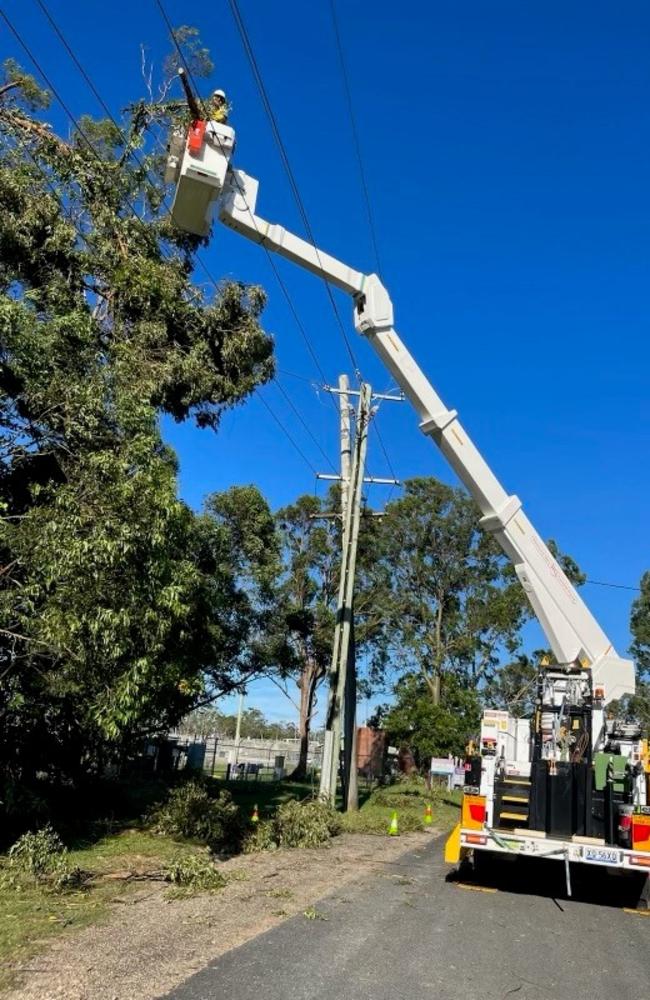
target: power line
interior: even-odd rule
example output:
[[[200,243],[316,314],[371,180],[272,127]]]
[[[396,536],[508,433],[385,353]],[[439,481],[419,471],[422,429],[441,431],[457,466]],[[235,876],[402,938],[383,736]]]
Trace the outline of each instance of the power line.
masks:
[[[335,0],[330,0],[330,9],[334,34],[343,83],[356,156],[368,223],[369,231],[378,275],[381,275],[382,270],[374,216],[369,191],[362,153],[361,145],[345,58],[341,38]],[[392,478],[397,479],[396,474],[390,459],[377,423],[375,421],[375,430],[378,439]],[[390,501],[394,488],[393,486],[386,501]]]
[[[641,588],[639,587],[599,581],[587,579],[584,582],[588,584],[596,585],[616,589],[620,589],[630,591],[640,592]]]
[[[310,428],[293,402],[290,396],[276,377],[274,381],[277,387],[301,424],[324,458],[327,464],[336,472],[334,464],[326,453]]]
[[[275,278],[281,290],[303,340],[322,380],[327,381],[325,374],[305,328],[299,317],[286,285],[280,274],[274,259],[267,246],[263,246],[266,256]],[[199,89],[191,69],[183,52],[162,0],[154,0],[166,26],[169,36],[190,79],[199,100],[203,106],[205,115],[205,106],[200,96]],[[254,221],[254,216],[246,202],[245,195],[241,192],[245,206]]]
[[[98,102],[104,111],[115,125],[123,139],[125,139],[124,133],[116,121],[113,115],[96,88],[93,82],[78,59],[58,25],[52,16],[43,0],[35,0],[61,42]]]
[[[313,232],[297,183],[268,93],[261,74],[248,33],[236,0],[229,0],[229,5],[256,83],[265,110],[269,119],[274,139],[278,148],[285,172],[309,240],[314,248],[319,264],[321,263],[320,255]],[[330,286],[323,276],[323,282],[348,354],[355,372],[359,378],[359,368]],[[161,0],[155,0],[159,5]]]
[[[4,20],[8,27],[62,107],[75,129],[82,136],[88,147],[100,164],[104,163],[94,146],[88,138],[56,88],[52,84],[44,70],[2,8],[0,8],[0,15]],[[256,388],[256,393],[270,414],[314,474],[316,470],[306,457],[280,419]],[[131,203],[126,200],[127,204],[131,209],[135,218],[140,224],[149,237],[149,231]],[[204,270],[216,289],[218,285],[203,262],[199,260]],[[102,99],[98,95],[93,85],[93,92],[105,109],[106,107]],[[41,167],[37,164],[49,186],[54,189]],[[106,111],[115,125],[119,129],[110,111]],[[57,199],[65,215],[65,210],[60,198]],[[162,250],[162,255],[165,259],[169,260]],[[77,229],[78,234],[83,238],[83,234]],[[84,70],[84,78],[89,81]],[[75,64],[80,65],[75,57]],[[30,151],[31,158],[36,161]],[[70,48],[66,45],[67,50],[71,52]]]
[[[317,476],[317,471],[288,430],[284,426],[276,414],[265,399],[257,389],[256,396],[262,403],[273,419],[281,428],[296,451],[311,470],[315,477]]]
[[[390,473],[390,476],[397,481],[398,478],[390,458],[378,425],[376,419],[373,422],[374,429],[379,443]],[[386,501],[387,504],[390,501],[395,489],[394,483],[390,488]]]
[[[371,241],[377,269],[377,273],[381,276],[382,270],[375,224],[361,149],[361,145],[354,110],[348,74],[341,39],[336,9],[335,0],[330,0],[330,8],[338,56],[344,87],[350,122],[366,210]]]
[[[280,368],[275,369],[281,374],[285,376],[294,378],[298,380],[306,383],[313,386],[313,380],[303,375]]]

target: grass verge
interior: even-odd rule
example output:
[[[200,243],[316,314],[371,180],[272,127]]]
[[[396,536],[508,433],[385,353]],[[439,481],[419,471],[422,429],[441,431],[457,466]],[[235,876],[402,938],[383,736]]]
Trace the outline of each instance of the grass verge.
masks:
[[[83,888],[77,891],[54,893],[37,886],[14,887],[0,883],[0,990],[7,990],[16,979],[20,968],[52,937],[72,929],[78,929],[106,918],[112,903],[128,903],[128,897],[141,883],[128,877],[134,872],[146,877],[146,873],[160,870],[179,856],[179,852],[189,856],[198,855],[199,849],[191,845],[180,846],[170,838],[154,835],[146,831],[128,829],[119,833],[76,848],[68,854],[70,861],[95,877]]]
[[[173,893],[183,893],[184,871],[196,874],[194,870],[206,856],[204,848],[138,827],[128,827],[97,839],[77,840],[67,856],[71,864],[93,876],[82,889],[55,894],[39,886],[14,887],[2,883],[3,861],[0,857],[0,991],[10,987],[21,970],[51,937],[104,920],[115,905],[129,904],[129,896],[142,885],[142,879],[171,866],[177,873]],[[387,835],[392,812],[397,812],[400,833],[427,829],[424,818],[426,804],[432,804],[432,825],[438,829],[448,829],[457,821],[460,799],[460,794],[428,793],[422,781],[417,780],[361,793],[360,811],[340,816],[344,832]],[[291,801],[310,799],[312,795],[311,783],[235,782],[217,784],[227,787],[247,820],[257,804],[261,820],[270,819],[282,805]]]
[[[444,793],[434,790],[433,794],[427,791],[423,781],[419,779],[411,782],[399,782],[394,785],[374,790],[356,812],[348,812],[342,816],[343,828],[346,832],[363,833],[387,835],[393,813],[397,812],[398,832],[403,833],[421,831],[434,827],[439,830],[451,829],[458,819],[461,797],[460,792]],[[432,824],[425,823],[425,811],[427,804],[432,806]]]

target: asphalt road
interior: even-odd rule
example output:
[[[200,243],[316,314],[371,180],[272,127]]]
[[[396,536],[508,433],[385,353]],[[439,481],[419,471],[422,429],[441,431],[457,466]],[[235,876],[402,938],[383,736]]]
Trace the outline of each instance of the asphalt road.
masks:
[[[323,919],[300,915],[221,957],[167,996],[167,1000],[385,1000],[416,1000],[421,997],[451,1000],[647,1000],[650,995],[650,917],[623,909],[635,905],[639,884],[598,870],[587,891],[579,885],[579,872],[574,873],[573,898],[566,899],[563,865],[557,862],[507,863],[465,883],[445,880],[449,870],[442,860],[442,839],[437,839],[423,851],[405,856],[385,874],[371,876],[362,887],[325,899],[315,907]]]

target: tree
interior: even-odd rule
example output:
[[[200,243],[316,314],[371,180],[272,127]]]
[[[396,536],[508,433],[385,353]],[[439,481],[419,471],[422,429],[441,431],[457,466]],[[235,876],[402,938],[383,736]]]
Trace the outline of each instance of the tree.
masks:
[[[260,326],[263,291],[230,281],[209,292],[191,281],[200,240],[175,230],[163,205],[159,156],[149,148],[149,129],[180,114],[179,105],[134,106],[119,129],[110,121],[85,118],[69,142],[59,138],[34,113],[47,106],[47,95],[14,62],[7,62],[0,97],[0,616],[2,763],[6,773],[28,775],[40,770],[74,777],[146,733],[174,722],[201,696],[206,674],[217,684],[238,683],[237,645],[248,628],[230,545],[206,518],[197,517],[178,499],[175,458],[161,440],[158,422],[162,413],[216,430],[224,410],[240,402],[273,374],[272,343]]]
[[[227,614],[226,621],[214,617],[215,641],[212,646],[214,659],[204,670],[205,703],[212,702],[235,689],[244,690],[247,681],[264,669],[268,635],[275,605],[275,583],[279,569],[279,545],[273,516],[265,499],[256,486],[234,486],[226,491],[210,495],[206,500],[201,521],[206,539],[210,540],[213,552],[212,569],[209,584],[216,607],[221,601]]]
[[[404,497],[388,505],[381,527],[379,566],[391,590],[385,604],[384,630],[390,636],[391,658],[401,672],[419,671],[434,705],[440,704],[442,679],[453,674],[461,684],[476,686],[488,679],[503,653],[514,655],[520,643],[520,628],[530,613],[514,571],[492,537],[480,530],[478,510],[464,491],[447,486],[431,477],[406,481]]]
[[[650,572],[646,572],[641,579],[640,588],[640,596],[633,602],[631,614],[630,626],[633,639],[631,647],[631,651],[636,663],[637,672],[640,679],[650,679]]]
[[[306,773],[310,727],[315,705],[317,687],[327,673],[331,659],[340,559],[339,529],[334,520],[321,521],[317,520],[326,505],[317,497],[306,495],[277,512],[276,521],[281,543],[283,566],[277,589],[277,605],[274,620],[275,636],[269,640],[268,662],[272,669],[284,676],[294,676],[300,693],[299,716],[300,757],[292,777],[301,779]]]
[[[407,748],[413,752],[417,765],[423,768],[431,756],[463,755],[468,740],[477,732],[480,715],[480,702],[477,690],[465,687],[454,674],[446,674],[441,680],[439,701],[435,703],[431,697],[430,688],[421,673],[408,673],[399,680],[395,687],[395,703],[382,709],[377,720],[386,731],[389,741],[401,748]]]
[[[511,715],[517,718],[531,717],[536,697],[536,683],[539,673],[539,665],[546,651],[539,650],[531,655],[521,653],[513,660],[502,665],[489,680],[482,693],[482,700],[488,707],[507,710]]]
[[[203,707],[192,712],[179,724],[179,731],[186,735],[204,737],[214,736],[223,741],[233,741],[236,732],[237,714],[224,714],[213,707]],[[274,722],[268,719],[260,709],[251,706],[242,713],[240,735],[244,739],[257,739],[278,740],[295,738],[295,727],[293,723],[280,721]]]
[[[340,488],[334,487],[324,499],[307,495],[277,512],[276,519],[282,555],[282,568],[276,592],[276,611],[267,642],[267,661],[273,673],[284,678],[294,677],[299,690],[299,717],[300,757],[292,776],[297,779],[305,777],[311,725],[315,710],[318,687],[328,673],[331,662],[340,573],[342,524],[336,515],[340,510]],[[363,518],[359,535],[354,611],[355,617],[355,645],[358,652],[368,651],[383,638],[383,571],[380,567],[372,568],[375,561],[378,526],[375,518]]]

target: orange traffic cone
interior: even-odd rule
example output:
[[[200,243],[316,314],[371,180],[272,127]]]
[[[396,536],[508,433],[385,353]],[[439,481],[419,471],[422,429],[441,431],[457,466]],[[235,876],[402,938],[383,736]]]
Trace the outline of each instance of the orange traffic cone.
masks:
[[[398,836],[399,833],[398,828],[397,812],[395,810],[392,814],[388,832],[390,836]]]
[[[433,821],[432,812],[432,808],[431,804],[427,804],[425,808],[424,819],[424,825],[431,825]]]
[[[259,805],[255,804],[253,810],[253,812],[251,818],[251,823],[256,824],[259,822],[259,817],[258,806]]]

